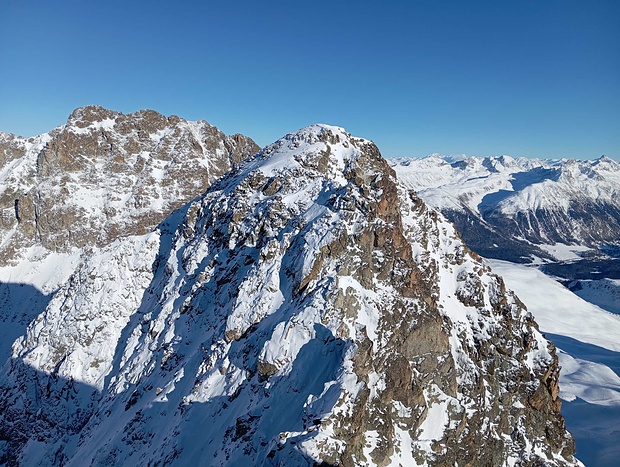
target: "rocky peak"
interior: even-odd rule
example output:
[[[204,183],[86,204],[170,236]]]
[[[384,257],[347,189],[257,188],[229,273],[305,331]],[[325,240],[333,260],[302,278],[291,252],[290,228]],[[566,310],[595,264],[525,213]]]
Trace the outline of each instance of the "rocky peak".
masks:
[[[78,128],[86,128],[95,124],[111,120],[115,120],[120,115],[120,112],[109,110],[97,105],[90,105],[81,107],[75,109],[68,118],[66,125],[70,127],[74,126]]]
[[[239,165],[215,183],[200,197],[169,217],[150,235],[119,239],[87,259],[13,347],[13,358],[1,382],[6,390],[0,398],[0,437],[13,455],[34,464],[59,459],[76,465],[140,463],[234,465],[501,465],[575,465],[570,437],[563,426],[557,395],[557,358],[518,299],[460,241],[453,226],[400,184],[373,142],[353,137],[338,127],[315,125],[290,134]],[[33,452],[24,448],[34,436],[45,447]]]
[[[265,174],[269,176],[281,171],[291,171],[300,167],[308,170],[313,171],[337,180],[341,177],[346,165],[352,163],[361,153],[359,146],[373,144],[368,141],[354,138],[341,128],[322,124],[316,124],[301,129],[284,137],[266,148],[259,154],[260,170]]]
[[[616,172],[616,173],[620,172],[620,163],[604,155],[593,161],[592,160],[592,165],[595,170],[603,170],[609,172]]]
[[[0,225],[0,239],[6,239],[0,252],[0,264],[19,257],[19,250],[37,243],[52,251],[67,251],[71,248],[107,244],[120,236],[145,233],[151,230],[172,211],[200,194],[216,179],[224,174],[236,163],[259,150],[252,140],[241,135],[227,136],[205,121],[191,122],[175,116],[167,117],[148,109],[129,115],[95,106],[76,108],[64,126],[31,141],[19,140],[19,144],[10,139],[0,144],[4,158],[4,171],[0,170],[3,183],[0,189],[0,207],[3,213]],[[19,221],[14,213],[14,206],[19,206]]]

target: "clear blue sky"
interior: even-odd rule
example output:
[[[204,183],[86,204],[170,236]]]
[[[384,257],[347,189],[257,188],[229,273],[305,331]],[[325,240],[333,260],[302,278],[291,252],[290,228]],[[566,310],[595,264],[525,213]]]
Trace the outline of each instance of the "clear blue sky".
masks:
[[[75,106],[97,104],[126,113],[145,108],[194,120],[205,119],[227,133],[243,132],[264,146],[290,131],[317,122],[339,125],[356,135],[374,140],[385,156],[451,154],[594,158],[605,154],[620,161],[620,1],[376,1],[325,2],[259,1],[64,1],[2,0],[0,8],[0,130],[30,136],[63,124]]]

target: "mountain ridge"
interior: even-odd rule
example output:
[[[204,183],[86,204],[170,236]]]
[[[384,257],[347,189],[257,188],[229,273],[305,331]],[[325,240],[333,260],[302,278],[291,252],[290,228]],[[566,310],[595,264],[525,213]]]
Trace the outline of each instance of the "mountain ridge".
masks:
[[[433,207],[442,211],[457,227],[470,247],[485,257],[515,261],[530,262],[537,258],[553,262],[554,256],[549,247],[558,244],[587,247],[593,250],[604,244],[616,244],[620,234],[620,164],[604,156],[594,161],[514,159],[507,156],[480,158],[470,157],[456,159],[433,156],[428,158],[393,160],[392,164],[403,183],[419,192],[423,199]]]
[[[224,466],[247,461],[262,463],[372,465],[470,462],[577,465],[559,410],[556,355],[518,299],[460,241],[453,226],[435,211],[429,210],[415,193],[403,188],[373,143],[353,137],[337,127],[315,125],[290,134],[237,165],[198,198],[172,214],[151,234],[120,238],[94,252],[52,298],[45,311],[29,325],[26,335],[13,346],[13,356],[1,382],[8,390],[1,403],[0,435],[9,461],[116,463],[182,463],[198,461]],[[120,277],[132,287],[118,287]],[[47,444],[30,439],[33,432]]]

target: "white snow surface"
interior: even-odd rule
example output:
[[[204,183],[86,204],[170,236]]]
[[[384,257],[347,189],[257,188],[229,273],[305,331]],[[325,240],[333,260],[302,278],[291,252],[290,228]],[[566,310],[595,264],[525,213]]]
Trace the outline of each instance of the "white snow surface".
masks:
[[[39,370],[96,387],[99,391],[103,390],[104,380],[111,370],[115,349],[110,343],[119,341],[121,332],[132,315],[140,306],[143,295],[152,277],[151,266],[155,259],[158,245],[158,234],[154,233],[143,237],[131,237],[119,240],[90,257],[53,297],[45,311],[29,325],[26,335],[13,344],[14,357],[22,358],[25,363]],[[58,363],[58,349],[63,351],[62,362]]]
[[[560,362],[562,366],[561,389],[560,397],[568,401],[572,401],[577,397],[591,404],[607,406],[620,406],[620,377],[610,368],[602,364],[581,359],[574,358],[563,351],[560,354]]]
[[[19,262],[11,266],[0,267],[0,308],[2,312],[0,316],[1,329],[0,336],[0,365],[4,363],[11,355],[11,348],[15,340],[23,335],[31,321],[44,311],[50,300],[59,288],[65,284],[81,261],[81,251],[76,251],[69,253],[52,253],[39,246],[27,248]]]
[[[499,208],[507,214],[527,210],[533,210],[548,207],[567,206],[567,202],[578,193],[593,199],[615,203],[619,194],[620,180],[620,165],[611,159],[604,157],[594,161],[570,160],[546,160],[522,158],[515,159],[509,156],[489,157],[485,158],[473,157],[465,157],[455,161],[453,158],[437,155],[421,159],[409,158],[392,159],[391,163],[401,181],[408,187],[416,190],[429,205],[439,209],[452,206],[459,207],[462,202],[473,211],[477,211],[485,196],[503,190],[507,192],[504,200],[499,203]]]
[[[620,352],[620,342],[616,336],[620,336],[620,315],[616,315],[606,311],[576,296],[565,287],[535,268],[497,260],[486,260],[492,269],[504,278],[510,288],[514,290],[535,317],[542,331],[565,336],[569,336],[582,342],[592,344],[616,352]]]
[[[557,243],[552,245],[546,245],[542,244],[537,246],[550,254],[559,261],[569,261],[582,259],[581,258],[580,254],[589,250],[589,248],[584,246],[566,245],[561,243]]]

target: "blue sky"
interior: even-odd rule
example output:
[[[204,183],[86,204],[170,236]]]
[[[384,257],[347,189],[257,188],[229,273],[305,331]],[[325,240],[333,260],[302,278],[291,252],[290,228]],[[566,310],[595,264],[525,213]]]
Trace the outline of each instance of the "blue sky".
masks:
[[[228,133],[242,132],[264,145],[295,129],[317,122],[341,125],[353,134],[374,140],[385,156],[451,154],[595,158],[603,154],[620,159],[620,1],[386,1],[314,2],[164,1],[137,2],[109,0],[105,2],[6,0],[0,2],[0,130],[30,136],[63,124],[73,108],[93,103],[124,112],[147,108],[193,120],[204,119]]]

